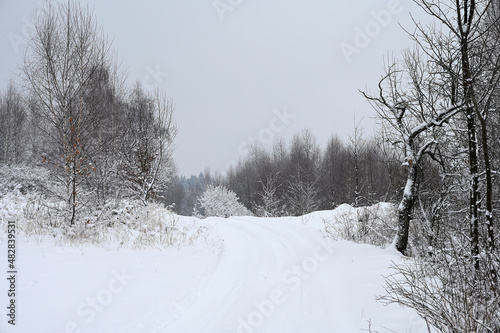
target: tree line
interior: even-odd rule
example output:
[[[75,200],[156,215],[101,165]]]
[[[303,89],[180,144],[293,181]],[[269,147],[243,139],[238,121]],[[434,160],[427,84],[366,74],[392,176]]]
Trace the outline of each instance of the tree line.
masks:
[[[98,206],[103,206],[119,198],[137,198],[145,204],[150,200],[156,198],[175,173],[175,165],[172,158],[173,143],[177,130],[173,117],[174,113],[173,103],[162,92],[148,93],[138,84],[130,89],[124,87],[124,76],[118,70],[111,56],[110,43],[98,25],[91,10],[73,2],[58,4],[47,2],[36,16],[33,31],[27,47],[21,71],[21,82],[19,87],[11,83],[0,99],[0,164],[24,164],[48,168],[54,186],[44,192],[66,203],[61,212],[72,226],[77,221],[80,211]]]
[[[10,165],[26,164],[48,169],[54,186],[46,186],[44,193],[65,203],[58,211],[70,225],[77,223],[85,210],[108,205],[119,199],[134,198],[146,204],[151,200],[162,200],[180,215],[202,214],[226,208],[213,205],[221,196],[241,202],[235,209],[261,216],[301,215],[320,209],[331,209],[345,202],[357,207],[384,201],[397,202],[398,225],[394,245],[401,253],[419,258],[413,264],[396,266],[398,278],[388,277],[384,301],[412,307],[431,325],[441,332],[498,332],[500,328],[500,293],[498,287],[498,268],[500,264],[497,215],[500,193],[498,166],[500,162],[500,5],[497,0],[461,0],[451,1],[413,0],[435,22],[428,27],[418,22],[409,34],[415,45],[404,52],[401,58],[387,59],[386,70],[376,88],[362,94],[372,105],[377,114],[380,126],[376,137],[364,138],[357,124],[346,143],[334,135],[322,149],[309,129],[297,134],[288,142],[279,138],[270,149],[256,146],[224,175],[214,175],[208,170],[196,177],[177,177],[172,156],[172,144],[176,134],[173,103],[160,92],[148,93],[138,84],[128,90],[110,54],[110,43],[96,22],[92,11],[72,2],[62,5],[47,3],[37,16],[22,67],[20,86],[12,84],[0,96],[0,163]]]
[[[174,178],[165,197],[165,203],[173,204],[173,209],[179,214],[190,215],[196,207],[196,201],[202,194],[208,185],[221,185],[234,192],[245,207],[257,216],[286,216],[291,215],[300,216],[316,210],[330,210],[345,202],[354,206],[370,205],[382,201],[392,202],[398,199],[402,191],[401,185],[405,175],[397,151],[380,137],[366,138],[362,135],[359,125],[356,125],[347,141],[343,141],[337,136],[332,136],[324,148],[320,146],[311,131],[306,129],[294,135],[288,143],[283,139],[277,139],[269,150],[259,145],[252,146],[248,155],[243,157],[236,165],[230,167],[225,175],[214,175],[209,169],[197,176]]]

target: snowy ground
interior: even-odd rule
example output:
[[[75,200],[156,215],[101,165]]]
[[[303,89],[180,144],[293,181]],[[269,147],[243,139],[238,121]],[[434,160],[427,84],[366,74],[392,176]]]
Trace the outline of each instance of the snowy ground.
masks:
[[[388,275],[390,263],[405,260],[393,249],[380,248],[323,238],[324,220],[333,220],[336,211],[318,212],[299,218],[263,218],[245,217],[196,219],[179,217],[179,225],[205,224],[213,228],[210,234],[213,242],[197,243],[191,247],[159,249],[138,249],[125,245],[97,247],[92,245],[69,246],[58,244],[52,236],[29,237],[17,234],[16,317],[15,326],[8,324],[8,280],[3,277],[0,287],[3,312],[0,327],[1,333],[16,332],[170,332],[175,333],[194,332],[235,333],[268,332],[276,333],[369,332],[370,326],[372,332],[428,332],[424,323],[412,310],[401,308],[395,305],[385,306],[376,301],[375,297],[383,293],[383,274]],[[7,236],[2,233],[0,245],[3,271],[7,275]]]

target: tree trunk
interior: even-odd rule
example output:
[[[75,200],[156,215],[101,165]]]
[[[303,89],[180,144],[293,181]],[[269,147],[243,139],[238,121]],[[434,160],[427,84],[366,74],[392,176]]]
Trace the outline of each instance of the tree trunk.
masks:
[[[481,127],[481,138],[483,157],[484,165],[485,169],[486,183],[486,214],[485,212],[488,239],[487,240],[487,246],[490,253],[493,253],[495,249],[495,241],[493,225],[493,182],[492,177],[491,162],[489,152],[488,134],[487,121],[486,115],[482,115],[479,111],[478,113],[478,117]],[[477,106],[474,107],[478,110]]]
[[[409,228],[413,213],[413,209],[417,195],[418,186],[417,181],[418,164],[410,161],[407,180],[402,199],[398,208],[398,230],[396,244],[396,249],[403,254],[406,254],[408,244],[409,232]]]
[[[472,108],[466,111],[467,116],[468,138],[469,169],[470,177],[469,202],[469,212],[471,240],[471,254],[474,259],[474,266],[477,272],[479,269],[479,232],[478,209],[479,201],[478,176],[478,170],[477,147],[475,122]]]
[[[478,150],[476,125],[475,116],[475,112],[473,106],[473,89],[472,85],[473,80],[469,63],[469,44],[467,32],[462,32],[463,36],[461,42],[461,59],[463,71],[462,76],[462,83],[464,91],[464,100],[466,107],[465,113],[467,120],[468,146],[470,180],[469,199],[469,209],[471,248],[471,255],[474,261],[475,270],[479,271],[479,231],[478,208],[480,201],[479,189],[478,160],[477,152]],[[467,21],[467,12],[468,8],[465,8],[464,25]]]
[[[71,200],[70,198],[71,211],[70,226],[74,225],[76,217],[76,208],[77,200],[76,202],[77,188],[77,174],[76,163],[74,160],[73,165],[72,175],[71,184]]]
[[[485,213],[487,232],[487,240],[486,244],[489,255],[495,252],[495,234],[493,224],[493,185],[491,163],[489,152],[487,114],[483,114],[480,112],[474,94],[473,99],[477,117],[478,117],[481,127],[481,139],[486,181],[486,213]],[[490,269],[490,273],[494,283],[494,285],[497,285],[497,273],[496,268],[492,266]],[[485,107],[485,112],[488,112],[489,106],[488,103]]]

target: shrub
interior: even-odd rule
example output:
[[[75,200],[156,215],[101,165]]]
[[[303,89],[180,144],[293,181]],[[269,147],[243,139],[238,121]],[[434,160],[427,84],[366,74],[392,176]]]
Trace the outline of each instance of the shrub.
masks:
[[[192,215],[202,218],[212,216],[217,217],[244,216],[252,215],[251,213],[244,205],[239,202],[239,199],[235,193],[223,186],[217,186],[209,185],[205,191],[197,200],[197,205]]]

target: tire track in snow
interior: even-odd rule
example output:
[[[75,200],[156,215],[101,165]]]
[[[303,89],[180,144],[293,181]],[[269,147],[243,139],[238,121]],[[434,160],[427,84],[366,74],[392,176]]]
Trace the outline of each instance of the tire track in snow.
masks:
[[[226,326],[233,323],[227,321],[227,315],[235,305],[242,294],[247,293],[256,287],[252,280],[256,280],[256,273],[261,263],[261,258],[266,256],[266,245],[251,228],[244,227],[247,222],[232,220],[227,220],[219,222],[216,226],[222,234],[226,248],[218,265],[209,279],[199,297],[176,324],[170,326],[168,331],[175,331],[175,327],[183,328],[190,327],[189,332],[221,332],[221,323],[227,322]],[[276,260],[272,260],[272,264],[276,265]]]
[[[254,220],[230,218],[219,223],[215,226],[222,235],[226,247],[222,257],[198,298],[182,317],[168,327],[169,332],[174,332],[176,327],[183,328],[190,327],[189,332],[219,332],[232,331],[236,332],[239,318],[252,311],[254,307],[254,302],[269,297],[269,292],[277,288],[282,288],[282,273],[296,261],[302,251],[298,245],[304,237],[295,232],[291,233],[283,232],[285,225],[281,225],[277,228]]]
[[[285,316],[291,333],[300,326],[301,318],[300,313],[310,305],[303,304],[304,295],[308,292],[302,285],[307,283],[306,279],[302,280],[291,270],[302,265],[304,258],[313,257],[314,248],[319,246],[317,239],[322,237],[318,231],[299,223],[291,222],[287,219],[265,219],[239,218],[235,217],[220,222],[215,226],[223,236],[226,246],[225,252],[214,272],[206,284],[199,297],[176,324],[169,326],[168,332],[175,331],[175,327],[190,327],[189,332],[226,332],[249,331],[247,321],[253,321],[253,326],[264,327],[281,322],[280,317]],[[282,293],[285,300],[284,304],[271,304],[269,299],[274,291]],[[186,325],[187,320],[193,322]]]

